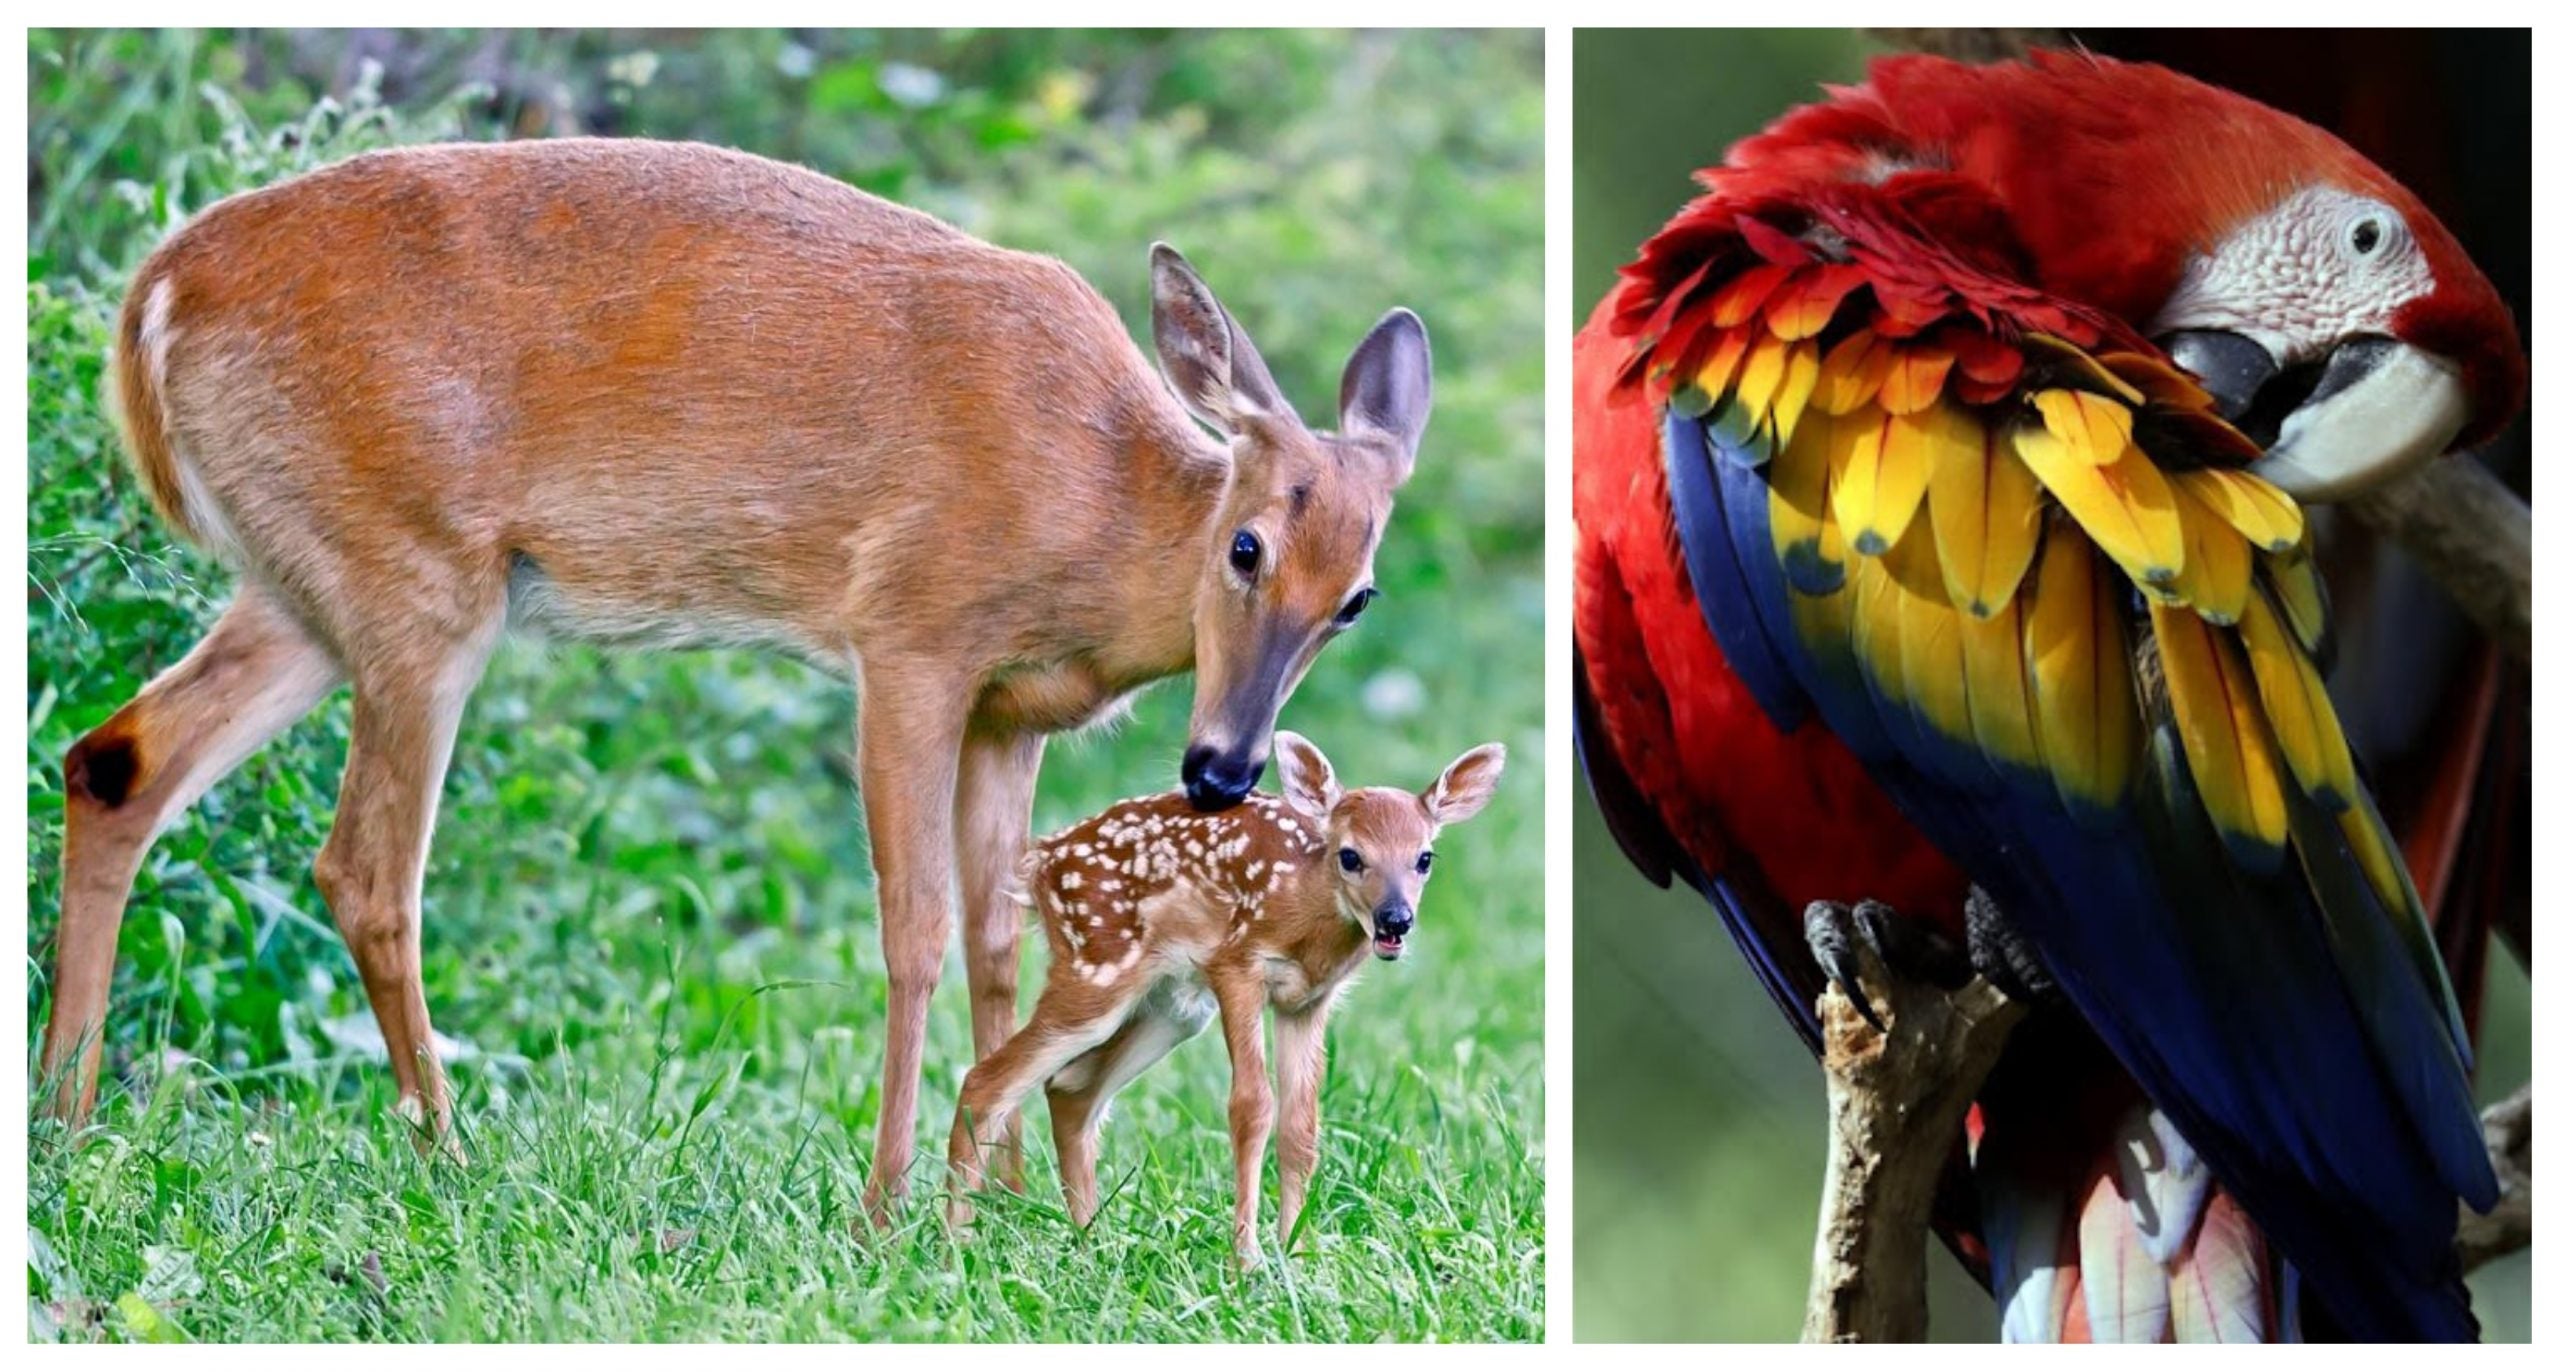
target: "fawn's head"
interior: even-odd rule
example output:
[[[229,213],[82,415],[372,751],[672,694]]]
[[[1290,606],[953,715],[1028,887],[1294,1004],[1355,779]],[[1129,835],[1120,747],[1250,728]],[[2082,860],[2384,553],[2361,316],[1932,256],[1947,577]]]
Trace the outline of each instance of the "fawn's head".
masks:
[[[1499,743],[1482,744],[1459,757],[1421,794],[1377,786],[1343,792],[1327,759],[1309,740],[1284,730],[1275,737],[1286,802],[1318,822],[1328,847],[1327,865],[1341,916],[1359,925],[1383,960],[1396,960],[1415,924],[1419,903],[1434,863],[1433,843],[1443,827],[1474,816],[1489,802],[1505,762],[1505,748]]]
[[[1430,356],[1424,326],[1409,310],[1391,310],[1353,352],[1342,375],[1339,432],[1312,431],[1281,395],[1251,341],[1179,253],[1159,243],[1152,255],[1153,329],[1164,374],[1184,405],[1228,440],[1232,470],[1225,497],[1203,549],[1194,605],[1196,686],[1182,777],[1189,802],[1202,811],[1227,810],[1251,792],[1266,765],[1266,742],[1278,712],[1325,643],[1357,619],[1373,597],[1372,562],[1398,488],[1409,476],[1430,405]]]

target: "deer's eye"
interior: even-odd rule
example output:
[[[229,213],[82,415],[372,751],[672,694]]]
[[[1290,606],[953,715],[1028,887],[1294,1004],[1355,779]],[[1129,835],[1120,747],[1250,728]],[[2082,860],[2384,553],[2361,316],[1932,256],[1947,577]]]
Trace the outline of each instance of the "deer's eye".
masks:
[[[1432,869],[1434,854],[1429,851],[1424,851],[1416,859],[1415,869],[1418,873],[1427,875]]]
[[[1362,857],[1356,850],[1347,847],[1339,850],[1338,859],[1343,872],[1356,874],[1364,870],[1365,863]]]
[[[1249,580],[1256,576],[1262,561],[1263,549],[1261,541],[1251,530],[1240,530],[1235,535],[1228,554],[1229,563],[1238,574]]]
[[[1348,626],[1359,618],[1377,594],[1373,587],[1364,587],[1352,595],[1336,614],[1335,621],[1338,625]]]

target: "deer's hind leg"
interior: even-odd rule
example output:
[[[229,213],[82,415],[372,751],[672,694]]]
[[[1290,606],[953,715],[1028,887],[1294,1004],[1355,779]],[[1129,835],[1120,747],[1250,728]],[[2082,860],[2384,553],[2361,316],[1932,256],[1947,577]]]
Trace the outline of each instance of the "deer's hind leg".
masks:
[[[951,1188],[950,1220],[955,1227],[966,1226],[972,1215],[967,1198],[983,1181],[982,1153],[1016,1126],[1023,1099],[1069,1064],[1112,1038],[1147,989],[1150,979],[1141,967],[1139,975],[1099,981],[1067,971],[1054,971],[1028,1022],[991,1055],[973,1067],[964,1081],[953,1126],[948,1157]]]
[[[1109,1041],[1072,1062],[1048,1081],[1047,1097],[1062,1186],[1071,1218],[1081,1227],[1090,1223],[1099,1206],[1097,1173],[1101,1132],[1111,1101],[1121,1089],[1207,1025],[1216,1012],[1215,1000],[1200,985],[1170,977],[1160,980]]]
[[[504,627],[504,586],[494,583],[481,591],[462,591],[437,614],[415,605],[397,623],[361,625],[362,651],[351,652],[355,691],[350,742],[336,819],[315,865],[315,875],[359,972],[385,1041],[403,1116],[422,1131],[418,1142],[461,1156],[450,1130],[450,1099],[442,1066],[435,1054],[421,980],[422,885],[430,838],[461,714]]]
[[[133,882],[151,842],[224,775],[305,714],[342,679],[334,659],[272,595],[254,581],[243,581],[231,605],[188,655],[75,745],[64,759],[66,805],[53,1001],[44,1032],[39,1087],[50,1085],[52,1113],[77,1124],[92,1108],[118,931]]]

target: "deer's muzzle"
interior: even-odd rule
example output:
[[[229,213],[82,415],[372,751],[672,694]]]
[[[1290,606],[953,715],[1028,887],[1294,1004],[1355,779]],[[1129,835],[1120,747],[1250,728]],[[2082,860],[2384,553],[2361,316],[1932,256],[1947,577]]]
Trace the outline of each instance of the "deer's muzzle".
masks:
[[[1242,751],[1223,751],[1204,745],[1195,745],[1186,752],[1181,770],[1186,797],[1195,810],[1211,813],[1227,810],[1242,802],[1255,789],[1266,764]]]

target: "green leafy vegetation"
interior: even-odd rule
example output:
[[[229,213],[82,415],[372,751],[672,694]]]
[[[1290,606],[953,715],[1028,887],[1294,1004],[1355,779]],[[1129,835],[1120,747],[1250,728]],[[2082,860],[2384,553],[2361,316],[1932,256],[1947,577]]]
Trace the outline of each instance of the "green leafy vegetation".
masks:
[[[1347,350],[1389,304],[1411,304],[1432,326],[1438,374],[1434,422],[1378,562],[1384,599],[1316,668],[1282,719],[1322,743],[1349,779],[1417,786],[1476,741],[1508,741],[1514,762],[1493,808],[1449,837],[1416,953],[1372,972],[1335,1025],[1324,1162],[1290,1255],[1248,1275],[1231,1268],[1224,1056],[1208,1035],[1129,1089],[1105,1135],[1104,1212],[1085,1234],[1065,1220],[1036,1106],[1030,1195],[983,1205],[975,1240],[955,1246],[928,1202],[883,1236],[855,1221],[876,1104],[885,987],[850,757],[856,701],[841,681],[749,654],[618,655],[517,643],[500,652],[465,721],[426,883],[425,986],[440,1031],[453,1038],[468,1167],[419,1158],[398,1119],[361,988],[308,873],[333,811],[348,714],[343,694],[234,774],[155,846],[122,932],[101,1110],[78,1136],[30,1114],[30,1307],[40,1336],[86,1339],[1537,1339],[1544,1331],[1541,829],[1541,48],[1530,34],[34,33],[30,59],[29,1036],[47,1011],[66,748],[193,643],[228,595],[229,574],[168,536],[121,462],[97,389],[122,280],[165,230],[219,196],[388,142],[589,132],[708,139],[799,161],[1078,267],[1144,333],[1146,243],[1176,241],[1252,331],[1286,390],[1321,420]],[[1052,747],[1035,813],[1043,830],[1174,781],[1189,687],[1152,692],[1125,728]],[[920,1146],[936,1159],[970,1044],[955,952],[931,1024]]]

